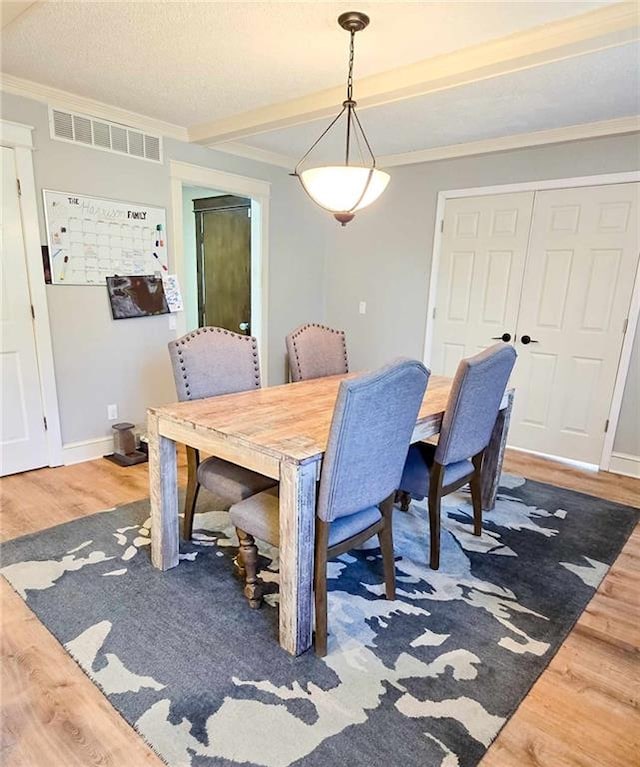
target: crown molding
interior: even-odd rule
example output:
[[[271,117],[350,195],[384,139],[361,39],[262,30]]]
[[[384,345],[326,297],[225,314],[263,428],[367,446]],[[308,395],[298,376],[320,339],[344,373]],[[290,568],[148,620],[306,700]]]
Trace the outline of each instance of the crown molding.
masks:
[[[501,38],[360,79],[357,84],[358,104],[362,109],[443,90],[612,47],[640,39],[640,30],[636,3],[622,2],[559,21],[550,23]],[[339,86],[285,102],[257,109],[222,119],[190,126],[188,132],[190,141],[207,145],[220,142],[229,142],[253,135],[332,116],[344,98],[343,87]]]
[[[377,157],[377,167],[384,168],[430,162],[475,155],[492,153],[556,143],[561,143],[579,140],[640,132],[640,115],[631,116],[532,132],[513,134],[505,136],[457,144],[446,145],[403,153],[384,155]],[[229,142],[223,145],[211,145],[210,148],[228,152],[235,155],[286,168],[293,168],[297,161],[295,157],[272,152],[238,142]]]
[[[252,146],[238,142],[224,142],[226,143],[213,144],[207,145],[210,149],[227,153],[236,156],[291,170],[295,167],[296,159],[290,156]]]
[[[0,73],[0,89],[5,92],[46,103],[53,107],[79,113],[136,128],[142,131],[188,142],[188,133],[185,127],[116,107],[97,100],[85,97],[56,88],[4,73]]]
[[[379,167],[383,168],[442,160],[467,156],[476,155],[571,141],[629,133],[640,132],[640,116],[626,117],[533,132],[516,134],[489,139],[437,147],[392,155],[380,156],[377,163]]]

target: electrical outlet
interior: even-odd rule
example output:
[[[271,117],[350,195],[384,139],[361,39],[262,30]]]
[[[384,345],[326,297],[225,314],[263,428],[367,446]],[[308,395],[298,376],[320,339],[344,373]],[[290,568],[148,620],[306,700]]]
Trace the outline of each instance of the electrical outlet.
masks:
[[[177,326],[175,314],[170,314],[169,317],[169,329],[171,330],[175,330]]]
[[[108,420],[116,420],[118,417],[118,409],[117,404],[111,404],[107,406],[107,414]]]
[[[366,302],[364,301],[360,301],[359,306],[359,313],[363,315],[366,314]]]

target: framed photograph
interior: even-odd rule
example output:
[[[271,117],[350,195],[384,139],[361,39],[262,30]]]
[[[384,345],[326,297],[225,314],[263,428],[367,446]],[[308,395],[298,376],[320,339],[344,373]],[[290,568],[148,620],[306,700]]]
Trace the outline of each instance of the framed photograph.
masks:
[[[113,320],[160,315],[169,313],[169,307],[166,300],[162,278],[154,275],[143,275],[139,276],[111,276],[106,279]]]

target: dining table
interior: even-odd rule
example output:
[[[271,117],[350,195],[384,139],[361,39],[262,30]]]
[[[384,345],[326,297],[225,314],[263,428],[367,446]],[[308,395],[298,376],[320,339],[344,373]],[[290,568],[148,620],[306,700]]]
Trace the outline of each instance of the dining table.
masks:
[[[312,644],[314,530],[317,487],[340,381],[355,374],[333,376],[155,407],[148,409],[148,434],[151,523],[151,556],[153,566],[164,571],[179,564],[179,529],[177,444],[181,443],[279,481],[280,567],[279,638],[280,646],[293,655],[304,653]],[[483,460],[482,497],[484,510],[494,509],[514,395],[513,389],[507,389]],[[452,378],[432,375],[430,379],[412,436],[412,442],[427,440],[439,433],[452,384]],[[425,558],[427,529],[425,524]]]

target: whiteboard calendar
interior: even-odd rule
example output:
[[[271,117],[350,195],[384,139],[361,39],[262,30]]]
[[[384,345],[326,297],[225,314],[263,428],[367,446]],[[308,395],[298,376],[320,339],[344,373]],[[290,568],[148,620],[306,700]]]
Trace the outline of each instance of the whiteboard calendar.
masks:
[[[48,190],[43,190],[44,205],[52,284],[105,285],[107,276],[167,274],[168,266],[166,235],[166,216],[164,208]]]

